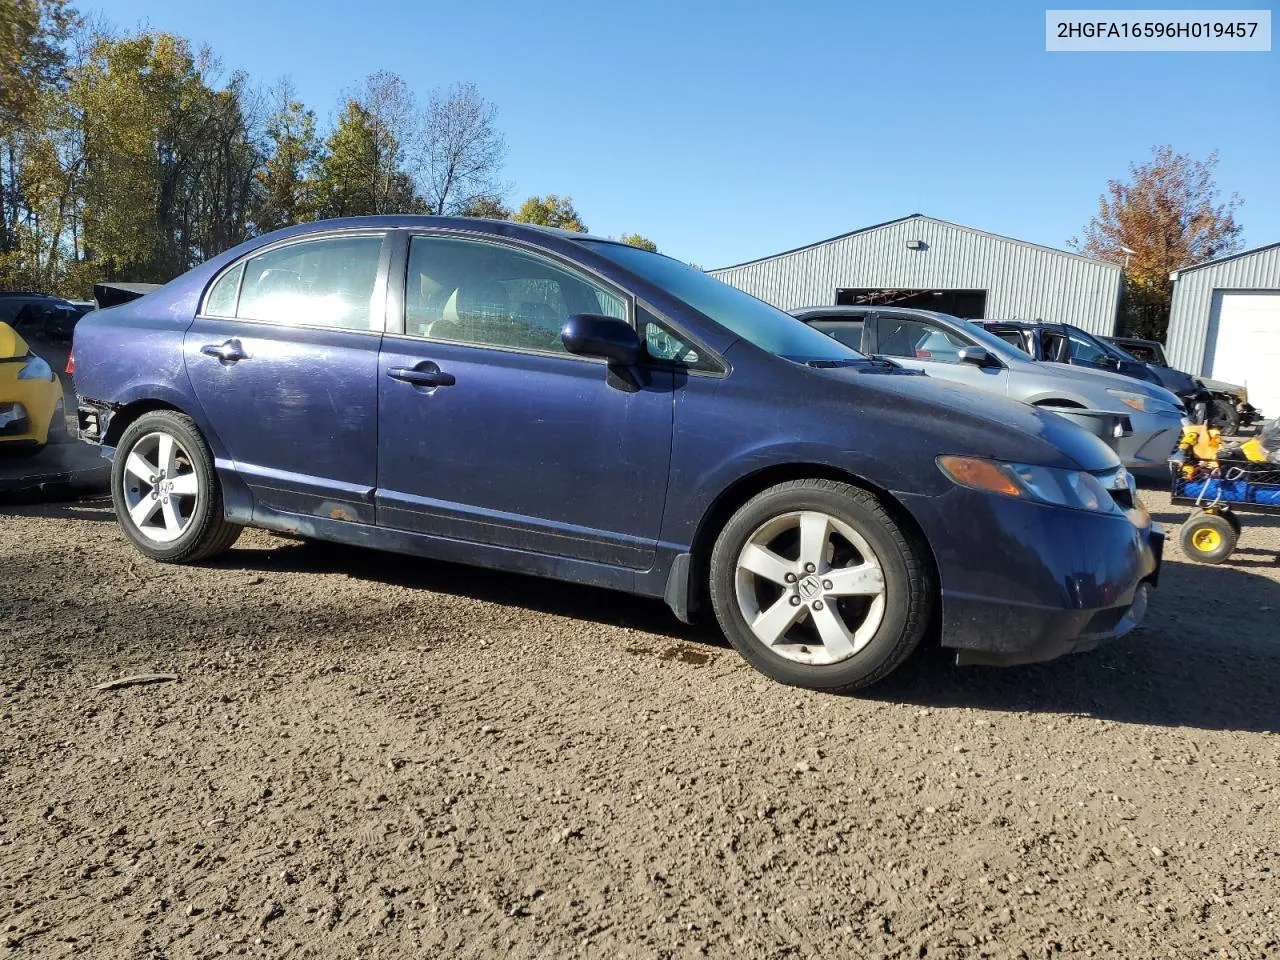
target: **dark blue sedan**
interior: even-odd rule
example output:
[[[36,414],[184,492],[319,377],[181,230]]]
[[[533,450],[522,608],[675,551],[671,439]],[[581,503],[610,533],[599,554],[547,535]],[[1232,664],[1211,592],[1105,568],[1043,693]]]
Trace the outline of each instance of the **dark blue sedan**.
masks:
[[[681,620],[710,609],[737,650],[758,669],[784,682],[819,689],[861,688],[893,671],[932,628],[963,663],[1019,664],[1087,648],[1127,632],[1142,618],[1163,538],[1137,499],[1129,476],[1105,444],[1049,412],[894,370],[680,261],[606,240],[505,222],[386,216],[306,224],[249,241],[132,303],[91,314],[76,329],[74,349],[81,435],[113,456],[112,494],[123,533],[150,559],[182,563],[203,561],[230,548],[244,525],[662,597]]]

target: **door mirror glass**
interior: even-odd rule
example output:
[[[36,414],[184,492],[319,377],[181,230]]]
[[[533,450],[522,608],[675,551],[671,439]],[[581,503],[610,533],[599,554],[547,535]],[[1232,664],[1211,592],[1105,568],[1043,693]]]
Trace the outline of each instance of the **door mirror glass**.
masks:
[[[617,366],[632,367],[638,363],[641,346],[638,336],[629,323],[614,317],[594,314],[576,314],[569,317],[561,331],[561,339],[567,352],[582,356],[602,358]]]
[[[965,346],[960,349],[958,353],[959,360],[964,363],[972,364],[981,367],[992,364],[993,359],[991,355],[985,348],[978,346]]]

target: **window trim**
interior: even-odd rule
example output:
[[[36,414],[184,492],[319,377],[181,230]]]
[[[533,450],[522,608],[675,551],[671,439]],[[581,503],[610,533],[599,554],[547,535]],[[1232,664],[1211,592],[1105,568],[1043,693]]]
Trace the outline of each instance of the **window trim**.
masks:
[[[383,336],[387,325],[387,295],[393,231],[386,228],[357,227],[353,228],[324,230],[292,236],[256,248],[221,268],[205,286],[194,319],[252,324],[281,329],[298,329],[332,331],[345,333]],[[276,320],[220,316],[206,312],[207,303],[214,286],[229,272],[244,264],[247,274],[247,263],[254,258],[289,246],[321,240],[357,238],[362,236],[382,238],[376,265],[374,288],[370,296],[371,319],[381,320],[378,328],[359,329],[320,324],[287,323]],[[237,285],[236,308],[238,312],[244,277],[243,272]]]

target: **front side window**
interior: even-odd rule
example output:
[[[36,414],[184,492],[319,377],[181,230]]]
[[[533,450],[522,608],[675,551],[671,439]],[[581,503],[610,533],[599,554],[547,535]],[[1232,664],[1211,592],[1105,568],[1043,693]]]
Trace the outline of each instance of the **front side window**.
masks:
[[[972,343],[938,325],[917,318],[902,318],[882,315],[879,320],[879,353],[893,357],[955,363],[959,362],[959,351]]]
[[[609,290],[543,258],[503,244],[467,239],[420,236],[411,238],[405,296],[405,333],[412,336],[483,346],[566,354],[559,334],[565,322],[572,314],[596,314],[628,319],[627,302]]]
[[[1023,353],[1027,352],[1024,339],[1020,332],[1016,330],[990,330],[988,331],[1003,341],[1016,348]]]
[[[314,326],[366,331],[382,330],[382,308],[373,302],[383,237],[379,235],[327,237],[294,243],[252,257],[244,264],[235,318],[301,326]],[[206,311],[213,310],[215,299],[220,310],[233,295],[228,280],[237,271],[231,271],[215,284],[206,303]]]

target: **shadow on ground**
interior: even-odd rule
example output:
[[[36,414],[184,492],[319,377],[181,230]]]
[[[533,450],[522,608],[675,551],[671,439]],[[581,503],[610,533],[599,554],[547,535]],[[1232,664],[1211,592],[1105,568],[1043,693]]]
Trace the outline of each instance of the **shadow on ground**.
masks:
[[[208,565],[246,570],[304,573],[343,573],[365,580],[458,596],[556,615],[646,631],[675,639],[727,646],[717,631],[706,625],[688,626],[678,621],[661,601],[608,590],[456,564],[317,541],[279,539],[280,547],[270,550],[234,550]]]
[[[889,679],[860,697],[937,707],[971,707],[990,710],[1075,713],[1129,723],[1280,732],[1280,582],[1242,569],[1248,557],[1229,567],[1208,567],[1180,562],[1168,562],[1147,623],[1129,637],[1095,651],[1039,665],[1004,669],[954,666],[952,655],[932,643]],[[712,625],[685,626],[677,621],[660,601],[546,580],[321,543],[283,542],[277,550],[233,551],[217,565],[266,571],[346,573],[363,579],[440,592],[567,617],[637,629],[688,642],[724,648],[725,642]]]
[[[1129,723],[1280,733],[1280,582],[1240,569],[1248,560],[1221,567],[1167,562],[1145,624],[1131,635],[1096,650],[1037,665],[1005,669],[952,667],[950,655],[937,647],[924,652],[867,694],[872,698],[939,707],[970,707],[994,710],[1072,713]]]
[[[932,641],[895,674],[859,697],[932,707],[1079,714],[1126,723],[1280,733],[1280,580],[1249,571],[1250,564],[1271,566],[1269,558],[1243,552],[1229,565],[1214,567],[1172,559],[1166,563],[1145,624],[1130,636],[1093,651],[1038,665],[1004,669],[954,666],[952,656]],[[347,574],[358,579],[466,597],[504,606],[645,631],[676,640],[718,648],[726,645],[713,625],[686,626],[677,621],[662,602],[594,588],[325,543],[280,539],[274,548],[235,549],[209,567],[267,572]],[[84,503],[76,506],[28,508],[32,515],[111,520],[109,507]]]

